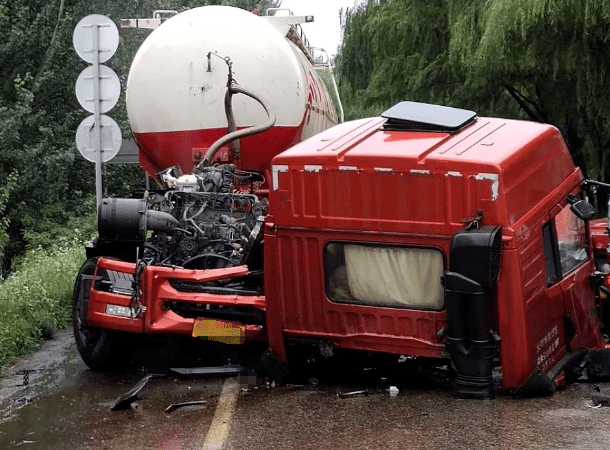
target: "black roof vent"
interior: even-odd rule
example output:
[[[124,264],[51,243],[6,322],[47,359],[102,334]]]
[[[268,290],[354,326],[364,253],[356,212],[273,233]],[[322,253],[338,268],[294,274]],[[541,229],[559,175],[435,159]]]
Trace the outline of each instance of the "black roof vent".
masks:
[[[455,133],[474,121],[477,117],[476,112],[451,107],[407,101],[403,101],[390,108],[380,115],[387,119],[382,128],[384,130],[407,131],[423,131]]]

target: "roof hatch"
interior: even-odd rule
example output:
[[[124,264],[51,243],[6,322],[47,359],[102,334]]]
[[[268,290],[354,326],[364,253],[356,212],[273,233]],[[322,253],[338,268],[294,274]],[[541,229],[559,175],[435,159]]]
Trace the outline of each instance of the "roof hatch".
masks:
[[[387,120],[381,129],[385,130],[406,131],[420,131],[443,132],[455,133],[474,121],[477,117],[476,112],[467,110],[444,106],[407,101],[403,101],[390,108],[380,115]]]

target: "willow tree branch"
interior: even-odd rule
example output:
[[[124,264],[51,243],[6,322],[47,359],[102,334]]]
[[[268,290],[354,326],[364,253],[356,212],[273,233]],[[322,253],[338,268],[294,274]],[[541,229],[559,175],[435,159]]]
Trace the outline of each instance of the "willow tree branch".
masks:
[[[60,0],[60,4],[58,16],[57,20],[52,37],[51,41],[48,47],[44,58],[43,63],[39,69],[34,80],[32,91],[34,93],[38,90],[41,78],[45,68],[52,57],[55,50],[55,44],[57,40],[60,26],[65,4],[65,0]]]

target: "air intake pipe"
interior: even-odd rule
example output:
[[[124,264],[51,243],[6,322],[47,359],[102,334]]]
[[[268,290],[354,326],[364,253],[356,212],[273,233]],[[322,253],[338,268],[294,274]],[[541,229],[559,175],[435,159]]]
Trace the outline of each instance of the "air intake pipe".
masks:
[[[142,199],[127,199],[107,198],[103,200],[98,213],[98,231],[101,238],[113,240],[144,240],[145,236],[147,230],[169,233],[176,227],[179,226],[178,220],[168,213],[147,209],[146,200]]]
[[[454,236],[450,247],[449,270],[445,271],[444,282],[447,310],[447,335],[449,342],[449,353],[457,375],[455,383],[457,392],[460,397],[482,399],[492,398],[494,394],[493,372],[493,361],[496,351],[490,331],[491,327],[488,300],[489,291],[495,286],[500,272],[501,238],[501,227],[482,226],[484,227],[470,227]]]

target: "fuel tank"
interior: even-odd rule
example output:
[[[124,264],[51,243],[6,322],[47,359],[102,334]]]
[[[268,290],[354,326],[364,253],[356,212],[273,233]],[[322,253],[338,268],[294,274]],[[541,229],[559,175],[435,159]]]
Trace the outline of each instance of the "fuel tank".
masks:
[[[335,108],[327,89],[313,67],[311,58],[295,44],[294,29],[286,35],[271,20],[237,8],[222,6],[205,6],[186,11],[170,18],[153,31],[138,50],[129,73],[127,84],[127,110],[131,128],[138,146],[141,166],[152,176],[170,166],[179,165],[184,173],[190,173],[214,141],[228,133],[228,126],[224,103],[230,64],[234,80],[240,85],[262,97],[277,114],[276,124],[265,132],[241,139],[240,159],[233,161],[239,169],[267,173],[272,158],[293,145],[337,123]],[[233,96],[232,103],[237,129],[258,125],[265,121],[267,116],[262,106],[252,98],[239,94]],[[219,158],[230,158],[226,151],[217,153]]]

